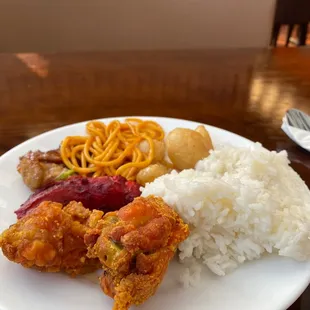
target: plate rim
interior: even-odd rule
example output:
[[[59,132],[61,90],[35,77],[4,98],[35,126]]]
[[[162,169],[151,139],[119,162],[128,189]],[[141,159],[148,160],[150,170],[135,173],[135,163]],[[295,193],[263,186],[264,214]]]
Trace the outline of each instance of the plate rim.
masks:
[[[121,118],[123,119],[128,118],[132,118],[149,119],[154,118],[162,120],[183,121],[190,123],[195,124],[203,125],[220,131],[233,135],[246,141],[250,144],[254,144],[255,142],[249,139],[234,132],[215,126],[204,123],[194,121],[185,119],[169,117],[157,116],[130,116],[119,116],[103,118],[90,119],[88,120],[69,124],[52,129],[45,131],[18,144],[10,149],[0,156],[0,164],[5,158],[18,149],[23,146],[27,143],[32,141],[38,138],[73,126],[86,124],[87,122],[94,121],[109,121]]]

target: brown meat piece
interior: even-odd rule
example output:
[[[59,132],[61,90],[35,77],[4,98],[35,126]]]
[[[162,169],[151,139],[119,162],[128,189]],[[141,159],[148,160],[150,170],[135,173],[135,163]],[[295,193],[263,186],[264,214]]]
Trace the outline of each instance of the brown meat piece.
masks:
[[[100,268],[99,259],[86,257],[87,249],[84,243],[84,237],[87,227],[92,227],[96,225],[98,220],[102,218],[103,212],[86,210],[81,203],[73,202],[64,207],[58,203],[44,201],[38,207],[4,231],[0,237],[0,246],[4,254],[8,259],[25,267],[37,269],[41,271],[52,272],[64,271],[71,275],[81,274],[93,271]]]
[[[60,153],[61,152],[57,149],[53,150],[51,150],[46,152],[38,151],[40,150],[33,152],[34,151],[29,151],[26,155],[22,156],[31,160],[37,160],[43,162],[60,164],[62,163],[62,159]]]
[[[96,226],[88,231],[85,237],[85,242],[88,246],[88,257],[93,258],[99,258],[103,266],[103,274],[101,278],[101,286],[104,292],[115,300],[114,306],[113,310],[126,310],[132,305],[138,305],[144,302],[155,293],[164,276],[170,260],[174,255],[179,243],[186,239],[189,234],[189,229],[176,212],[166,205],[162,199],[150,196],[146,198],[138,197],[131,203],[116,212],[111,212],[106,214],[103,219],[98,221]]]
[[[62,162],[59,150],[52,150],[47,152],[35,151],[36,152],[30,151],[25,155],[21,157],[17,170],[21,175],[25,184],[32,190],[35,190],[39,188],[43,187],[49,183],[55,181],[58,176],[64,172],[68,170]]]

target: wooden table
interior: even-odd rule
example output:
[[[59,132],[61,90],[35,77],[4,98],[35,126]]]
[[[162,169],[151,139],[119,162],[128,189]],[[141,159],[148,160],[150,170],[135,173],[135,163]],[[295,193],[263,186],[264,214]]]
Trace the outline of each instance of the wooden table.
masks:
[[[36,55],[8,54],[0,55],[0,155],[16,145],[43,132],[60,126],[90,119],[126,115],[142,115],[165,116],[188,119],[220,127],[262,143],[269,149],[287,150],[293,167],[310,187],[310,154],[295,145],[281,130],[282,118],[288,108],[298,108],[310,114],[310,49],[276,49],[270,50],[175,51],[167,52],[133,52],[77,53]],[[293,306],[289,310],[310,310],[310,287]]]

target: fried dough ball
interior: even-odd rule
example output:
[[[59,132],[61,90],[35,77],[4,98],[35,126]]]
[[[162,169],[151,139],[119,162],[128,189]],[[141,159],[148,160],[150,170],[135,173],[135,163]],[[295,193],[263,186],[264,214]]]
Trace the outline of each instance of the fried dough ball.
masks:
[[[166,140],[167,149],[168,155],[173,164],[176,169],[180,170],[194,168],[197,162],[202,159],[208,156],[210,149],[202,134],[200,132],[189,129],[183,128],[176,128],[169,133]]]
[[[154,156],[153,163],[155,163],[163,160],[165,156],[166,149],[165,144],[163,141],[153,140],[154,146]],[[142,143],[141,141],[139,148],[142,152],[147,153],[149,152],[149,145],[147,141],[143,141]]]
[[[169,173],[170,169],[166,166],[160,163],[155,163],[157,164],[153,164],[139,171],[139,172],[137,175],[137,182],[143,186],[147,183],[152,182],[157,178],[165,174]]]
[[[206,146],[209,150],[214,149],[212,141],[208,131],[206,130],[205,126],[201,125],[200,125],[194,130],[200,133],[204,139],[204,142]]]

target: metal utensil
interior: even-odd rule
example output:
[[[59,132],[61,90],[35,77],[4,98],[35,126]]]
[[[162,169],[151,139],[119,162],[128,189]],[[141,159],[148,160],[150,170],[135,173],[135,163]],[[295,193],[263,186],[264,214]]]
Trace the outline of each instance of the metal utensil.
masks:
[[[310,131],[310,116],[299,110],[295,109],[289,109],[286,114],[289,125],[303,130]]]

